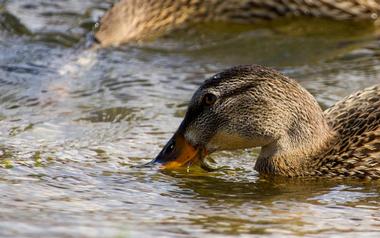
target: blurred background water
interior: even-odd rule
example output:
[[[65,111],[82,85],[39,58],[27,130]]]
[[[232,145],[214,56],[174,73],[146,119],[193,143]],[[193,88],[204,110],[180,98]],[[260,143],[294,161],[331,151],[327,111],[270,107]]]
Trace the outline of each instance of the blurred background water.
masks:
[[[282,20],[258,25],[210,24],[198,26],[190,31],[176,33],[142,45],[130,45],[93,51],[81,47],[86,34],[91,31],[93,25],[113,1],[89,0],[76,1],[22,0],[0,0],[0,237],[227,237],[238,236],[293,237],[380,237],[380,183],[347,181],[266,180],[258,177],[253,168],[257,152],[253,150],[220,153],[213,156],[221,170],[209,173],[195,167],[187,171],[168,172],[130,167],[151,161],[177,127],[186,109],[186,104],[195,89],[209,76],[225,68],[240,64],[261,64],[273,67],[294,78],[310,91],[324,108],[352,92],[380,82],[380,45],[376,29],[364,23],[341,23],[312,19]]]

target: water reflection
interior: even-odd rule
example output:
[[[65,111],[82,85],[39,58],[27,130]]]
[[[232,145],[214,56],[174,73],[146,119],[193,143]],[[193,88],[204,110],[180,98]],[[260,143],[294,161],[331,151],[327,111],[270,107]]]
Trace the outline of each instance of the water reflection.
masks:
[[[180,123],[191,95],[204,79],[224,68],[237,64],[258,63],[275,67],[295,78],[316,96],[325,108],[351,92],[379,82],[379,46],[373,29],[358,24],[318,21],[278,22],[260,26],[227,25],[210,25],[200,26],[192,32],[179,32],[144,45],[131,45],[94,51],[82,49],[79,43],[96,19],[111,2],[94,0],[55,2],[40,0],[33,2],[16,0],[0,2],[0,236],[55,237],[155,237],[181,236],[185,237],[248,234],[272,236],[334,236],[338,237],[369,236],[377,237],[379,232],[379,187],[377,183],[345,181],[290,179],[276,180],[259,177],[253,168],[257,151],[243,151],[219,153],[213,156],[221,170],[209,173],[192,166],[189,171],[159,172],[155,169],[131,167],[146,163],[154,157]]]

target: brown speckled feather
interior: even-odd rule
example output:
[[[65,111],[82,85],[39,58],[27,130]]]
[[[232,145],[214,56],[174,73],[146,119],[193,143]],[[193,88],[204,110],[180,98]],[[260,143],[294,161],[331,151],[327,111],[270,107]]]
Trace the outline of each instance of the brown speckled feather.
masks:
[[[336,134],[336,140],[332,143],[331,147],[321,158],[316,158],[314,166],[318,168],[315,173],[319,175],[336,176],[344,177],[349,176],[363,178],[376,179],[380,179],[380,85],[376,85],[358,92],[347,97],[340,101],[330,108],[325,111],[325,115],[328,123]]]
[[[289,16],[306,16],[328,18],[338,20],[345,20],[349,19],[360,20],[374,20],[378,19],[380,12],[380,0],[265,0],[159,0],[120,0],[103,17],[100,22],[100,26],[95,36],[102,46],[115,45],[133,41],[143,41],[169,32],[172,30],[184,27],[194,23],[215,21],[228,22],[250,23],[262,20],[269,20]]]

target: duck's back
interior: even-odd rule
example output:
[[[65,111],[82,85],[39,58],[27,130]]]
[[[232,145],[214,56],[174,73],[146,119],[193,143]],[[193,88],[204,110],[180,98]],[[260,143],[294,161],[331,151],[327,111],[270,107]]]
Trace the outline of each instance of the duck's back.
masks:
[[[332,174],[343,176],[351,176],[363,178],[380,178],[380,83],[353,94],[340,101],[330,108],[325,111],[325,115],[329,124],[336,134],[336,139],[330,150],[326,153],[324,158],[319,165],[321,174]]]
[[[214,6],[212,8],[216,10],[217,16],[226,17],[222,15],[230,13],[232,14],[228,18],[232,19],[237,18],[243,21],[251,21],[248,19],[273,19],[282,16],[306,16],[330,18],[338,20],[357,19],[367,20],[371,19],[373,20],[377,19],[380,11],[380,0],[316,0],[312,1],[308,0],[284,0],[280,1],[272,0],[226,0],[221,1],[210,1]],[[218,14],[217,9],[222,9]]]
[[[291,17],[305,16],[343,20],[353,19],[358,20],[366,20],[373,21],[378,19],[380,14],[380,0],[264,0],[193,0],[189,1],[169,0],[119,0],[104,16],[100,22],[100,26],[95,36],[96,40],[103,46],[114,45],[134,41],[141,42],[167,33],[173,30],[187,27],[193,23],[206,22],[224,22],[251,23],[263,20],[270,20],[286,16]]]

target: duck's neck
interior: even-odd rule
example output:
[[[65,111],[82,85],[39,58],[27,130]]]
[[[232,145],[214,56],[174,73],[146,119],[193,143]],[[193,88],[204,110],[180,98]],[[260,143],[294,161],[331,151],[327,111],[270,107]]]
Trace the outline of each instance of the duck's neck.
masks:
[[[261,151],[256,163],[255,168],[259,173],[291,177],[302,176],[307,176],[315,172],[315,159],[319,157],[330,148],[331,143],[334,141],[335,134],[328,125],[322,114],[313,123],[305,125],[295,123],[296,126],[290,129],[277,140],[267,145],[262,147]]]

